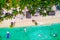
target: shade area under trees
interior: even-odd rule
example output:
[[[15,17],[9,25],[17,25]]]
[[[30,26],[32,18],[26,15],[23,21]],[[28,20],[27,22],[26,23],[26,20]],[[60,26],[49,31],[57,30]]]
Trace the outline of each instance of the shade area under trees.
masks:
[[[12,17],[17,15],[18,14],[22,13],[22,10],[26,7],[27,7],[31,14],[34,15],[37,9],[38,11],[39,9],[39,14],[44,16],[48,15],[49,12],[54,11],[50,8],[52,8],[52,6],[59,4],[60,6],[60,0],[56,1],[58,0],[0,0],[0,21],[2,21],[4,19],[8,18],[12,18]],[[15,8],[12,13],[13,14],[9,14],[7,13],[3,16],[1,15],[3,15],[2,11],[3,13],[3,9],[4,7],[7,11],[11,9],[11,8]],[[17,7],[19,7],[19,12],[17,11]],[[46,12],[44,12],[45,9]]]

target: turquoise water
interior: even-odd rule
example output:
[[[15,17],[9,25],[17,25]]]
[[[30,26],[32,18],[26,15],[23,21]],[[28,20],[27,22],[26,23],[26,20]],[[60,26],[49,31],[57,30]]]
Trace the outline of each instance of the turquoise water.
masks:
[[[47,26],[38,26],[32,27],[34,26],[28,27],[24,27],[18,28],[0,28],[0,37],[1,35],[0,40],[59,40],[60,40],[60,23],[58,24],[54,24]],[[6,37],[6,32],[9,31],[10,33],[10,38],[8,39]],[[23,30],[26,28],[26,32]],[[55,34],[56,34],[56,36],[52,36]]]

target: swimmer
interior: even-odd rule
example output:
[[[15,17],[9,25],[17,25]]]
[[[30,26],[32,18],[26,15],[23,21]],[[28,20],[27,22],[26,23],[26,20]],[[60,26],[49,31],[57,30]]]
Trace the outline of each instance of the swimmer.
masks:
[[[58,34],[53,34],[53,37],[56,37],[57,35]]]
[[[10,38],[10,33],[8,31],[6,37],[9,38]]]
[[[42,37],[42,35],[40,34],[37,36]]]
[[[24,32],[26,32],[26,28],[24,28]]]

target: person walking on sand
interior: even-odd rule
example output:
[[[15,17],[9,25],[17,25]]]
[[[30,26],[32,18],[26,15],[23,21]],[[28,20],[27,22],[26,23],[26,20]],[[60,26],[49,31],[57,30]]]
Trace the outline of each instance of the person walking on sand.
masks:
[[[13,20],[12,19],[10,27],[13,27],[15,25],[15,21]]]

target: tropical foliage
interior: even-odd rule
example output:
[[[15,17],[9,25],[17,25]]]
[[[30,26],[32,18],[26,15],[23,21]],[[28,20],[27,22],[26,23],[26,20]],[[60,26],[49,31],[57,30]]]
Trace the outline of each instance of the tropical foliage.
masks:
[[[48,11],[51,11],[51,8],[53,5],[60,4],[60,0],[0,0],[0,16],[1,16],[1,11],[2,11],[2,8],[6,8],[7,10],[10,10],[12,7],[16,9],[18,5],[20,8],[19,7],[20,11],[19,12],[22,12],[22,11],[24,8],[27,7],[31,14],[34,15],[37,9],[39,9],[40,14],[44,15],[44,16],[47,15],[47,13]],[[7,18],[13,17],[10,14],[9,15],[6,15],[2,18],[3,19],[7,17]],[[13,11],[13,15],[17,15],[19,13],[15,10],[15,11]],[[46,10],[46,12],[43,11]],[[9,15],[10,15],[10,16]]]

